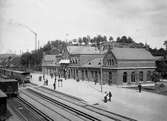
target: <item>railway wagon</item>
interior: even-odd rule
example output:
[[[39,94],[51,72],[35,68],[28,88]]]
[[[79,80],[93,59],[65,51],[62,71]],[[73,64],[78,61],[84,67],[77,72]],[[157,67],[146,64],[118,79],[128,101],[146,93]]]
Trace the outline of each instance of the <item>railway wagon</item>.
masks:
[[[8,78],[15,79],[19,81],[19,83],[24,83],[22,82],[29,83],[30,81],[30,72],[20,71],[13,70],[1,68],[0,70],[1,76],[4,75],[2,76],[7,76]]]
[[[2,79],[1,77],[0,82],[0,89],[9,96],[17,96],[18,94],[18,81],[13,79]]]
[[[7,96],[1,89],[0,92],[0,119],[1,121],[1,117],[7,112]]]

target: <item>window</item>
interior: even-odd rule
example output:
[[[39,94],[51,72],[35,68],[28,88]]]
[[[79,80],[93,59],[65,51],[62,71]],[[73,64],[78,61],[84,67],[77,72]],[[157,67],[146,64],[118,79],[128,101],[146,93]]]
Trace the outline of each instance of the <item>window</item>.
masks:
[[[131,75],[131,82],[135,82],[135,72],[132,72]]]
[[[82,80],[84,80],[84,70],[82,70]]]
[[[112,58],[112,65],[114,65],[114,60]]]
[[[108,84],[110,85],[112,82],[112,72],[109,72],[109,77]]]
[[[123,82],[126,83],[127,81],[127,72],[124,72],[123,75]]]
[[[87,70],[85,70],[85,74],[87,79],[88,79],[88,74]]]
[[[109,80],[113,79],[112,78],[112,72],[109,72]]]
[[[141,70],[139,73],[139,81],[143,81],[143,72]]]
[[[147,74],[147,81],[151,81],[151,71],[148,71]]]
[[[93,73],[93,71],[91,71],[92,78],[94,78]]]
[[[108,59],[107,62],[110,67],[112,64],[112,60],[110,59]]]

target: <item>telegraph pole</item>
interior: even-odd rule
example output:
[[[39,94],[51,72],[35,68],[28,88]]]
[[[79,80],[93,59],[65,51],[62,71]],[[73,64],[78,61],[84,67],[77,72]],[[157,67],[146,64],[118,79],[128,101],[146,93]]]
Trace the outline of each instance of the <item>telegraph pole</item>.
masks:
[[[37,50],[37,33],[36,32],[32,32],[35,36],[35,50]]]
[[[100,80],[101,92],[103,92],[103,87],[102,89],[103,81],[103,75],[102,68],[103,64],[101,63],[103,63],[102,58],[102,56],[100,59],[101,66],[100,67],[100,73],[101,75],[100,78],[101,76]],[[100,56],[102,55],[101,48],[100,46]]]

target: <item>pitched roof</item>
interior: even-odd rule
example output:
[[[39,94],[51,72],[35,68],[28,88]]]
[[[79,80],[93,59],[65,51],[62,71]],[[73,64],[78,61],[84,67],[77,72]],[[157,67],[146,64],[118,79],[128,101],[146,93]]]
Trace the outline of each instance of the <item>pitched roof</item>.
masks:
[[[56,58],[56,55],[45,55],[44,58],[45,61],[50,61],[54,60],[55,62]]]
[[[45,55],[43,61],[42,62],[42,66],[55,66],[58,62],[57,57],[56,59],[56,55]]]
[[[70,54],[99,54],[99,50],[95,47],[87,46],[67,46],[67,49]]]
[[[99,68],[101,66],[101,62],[103,58],[101,57],[99,57],[94,59],[90,61],[89,61],[83,65],[81,66],[84,67],[90,67]]]
[[[83,65],[90,62],[91,61],[97,58],[101,58],[105,56],[104,55],[96,54],[92,55],[80,55],[80,65]]]
[[[151,54],[151,53],[146,50],[142,48],[114,48],[111,50],[115,56],[119,61],[119,59],[122,60],[155,60],[155,59]]]

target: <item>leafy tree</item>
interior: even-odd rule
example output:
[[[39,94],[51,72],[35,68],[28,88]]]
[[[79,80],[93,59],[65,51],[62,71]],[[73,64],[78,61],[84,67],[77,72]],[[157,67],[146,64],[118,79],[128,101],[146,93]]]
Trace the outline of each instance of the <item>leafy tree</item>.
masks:
[[[87,44],[89,43],[87,37],[83,37],[83,43],[84,41],[85,45],[89,45]]]
[[[30,63],[30,58],[31,54],[28,52],[24,53],[21,57],[21,64],[26,67],[28,68],[28,67]]]
[[[120,37],[117,37],[116,42],[119,42],[120,41]]]
[[[156,63],[156,68],[157,66],[156,71],[159,72],[161,74],[162,78],[167,78],[167,61],[163,60],[157,60]]]
[[[160,76],[158,72],[154,71],[151,76],[153,82],[155,82],[155,83],[160,81]]]
[[[163,44],[164,45],[165,45],[167,51],[167,40],[165,40]]]
[[[79,44],[81,45],[83,41],[81,37],[79,37],[78,40]]]
[[[109,38],[109,41],[112,41],[113,39],[113,37],[111,35]]]

